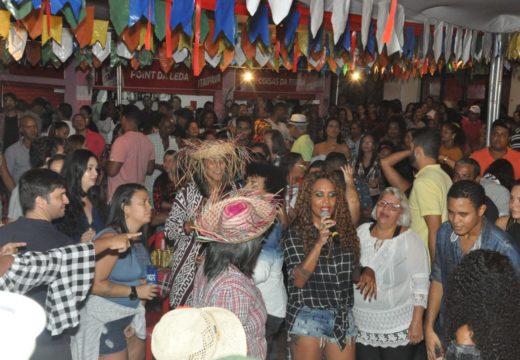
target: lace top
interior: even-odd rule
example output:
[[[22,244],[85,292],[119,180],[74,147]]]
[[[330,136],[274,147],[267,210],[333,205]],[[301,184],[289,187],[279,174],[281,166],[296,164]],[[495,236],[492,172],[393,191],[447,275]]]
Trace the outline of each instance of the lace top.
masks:
[[[391,239],[383,241],[379,248],[375,246],[377,239],[370,234],[370,224],[363,224],[357,229],[361,247],[361,264],[374,270],[376,278],[377,290],[377,299],[365,300],[358,290],[354,290],[354,305],[353,312],[359,332],[356,341],[367,345],[385,347],[393,347],[408,344],[407,331],[411,323],[414,305],[426,308],[429,285],[429,265],[427,252],[422,241],[414,231],[408,230]]]

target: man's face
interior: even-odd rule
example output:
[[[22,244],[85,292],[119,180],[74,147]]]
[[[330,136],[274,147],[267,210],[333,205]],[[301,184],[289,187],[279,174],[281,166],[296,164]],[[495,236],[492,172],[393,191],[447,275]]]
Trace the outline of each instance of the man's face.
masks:
[[[296,139],[300,136],[300,132],[298,128],[295,126],[291,124],[289,124],[288,127],[289,132],[292,138]]]
[[[509,144],[509,130],[501,126],[496,126],[491,130],[490,139],[490,146],[492,150],[498,151],[502,151],[506,149]]]
[[[274,119],[275,119],[280,122],[282,122],[286,119],[287,115],[287,111],[285,107],[280,107],[277,107],[273,115]]]
[[[481,224],[486,205],[482,205],[480,208],[476,208],[468,198],[454,198],[448,197],[448,219],[452,226],[455,233],[459,236],[464,236],[471,233],[475,228]]]
[[[16,105],[16,103],[15,99],[10,96],[5,96],[4,99],[4,108],[9,111],[14,109]]]
[[[170,136],[173,130],[173,123],[170,121],[166,120],[162,120],[159,124],[159,133],[162,138],[166,138],[166,137]]]
[[[469,120],[474,122],[475,121],[479,120],[480,116],[480,114],[476,113],[470,111],[469,113],[468,111],[468,116]]]
[[[64,216],[67,203],[69,205],[69,200],[66,194],[66,189],[61,187],[52,191],[48,196],[44,205],[48,220],[51,221],[58,219]]]
[[[456,164],[453,171],[453,181],[454,183],[462,180],[468,180],[475,181],[476,177],[480,174],[476,174],[475,175],[473,166],[472,166],[468,164]]]
[[[72,124],[75,129],[80,132],[85,130],[87,125],[87,122],[84,116],[80,114],[78,114],[74,116],[72,120]]]
[[[29,117],[26,117],[21,119],[20,130],[24,138],[32,141],[38,137],[38,128],[37,124],[35,120]]]

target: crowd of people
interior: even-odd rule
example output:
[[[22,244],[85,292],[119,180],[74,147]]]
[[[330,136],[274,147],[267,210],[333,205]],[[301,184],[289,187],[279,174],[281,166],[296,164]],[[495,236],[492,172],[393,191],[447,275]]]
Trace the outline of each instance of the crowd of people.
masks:
[[[243,355],[260,359],[279,359],[282,353],[293,359],[520,359],[514,336],[520,329],[520,130],[520,105],[512,118],[503,117],[492,122],[488,146],[481,104],[441,104],[431,99],[404,107],[399,100],[349,106],[344,96],[320,118],[317,106],[271,101],[258,97],[253,103],[226,103],[224,116],[218,116],[211,101],[198,110],[182,106],[181,98],[157,102],[146,96],[140,103],[117,106],[113,101],[83,107],[74,115],[72,105],[63,102],[55,109],[41,97],[28,104],[6,92],[0,117],[0,169],[4,225],[0,229],[0,289],[24,293],[46,308],[48,325],[37,341],[33,359],[144,359],[146,334],[145,313],[162,289],[156,284],[146,283],[147,269],[151,264],[147,240],[153,233],[165,233],[165,246],[172,248],[171,281],[167,284],[169,308],[176,309],[154,332],[153,351],[156,358],[212,358],[212,354]],[[194,353],[195,347],[183,346],[173,334],[186,316],[214,321],[214,329],[235,321],[213,309],[227,308],[242,325],[245,344]],[[202,309],[179,313],[186,306]],[[219,325],[219,316],[228,320]]]

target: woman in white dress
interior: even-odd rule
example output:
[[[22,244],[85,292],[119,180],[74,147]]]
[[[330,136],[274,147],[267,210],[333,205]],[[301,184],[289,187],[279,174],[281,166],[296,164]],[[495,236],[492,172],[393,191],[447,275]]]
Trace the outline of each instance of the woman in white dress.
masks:
[[[419,236],[408,227],[411,221],[407,199],[398,188],[388,187],[381,193],[372,214],[375,222],[362,224],[357,231],[361,247],[361,265],[365,268],[356,286],[359,291],[355,291],[353,312],[358,331],[356,342],[356,358],[369,360],[388,359],[412,359],[415,352],[414,345],[423,340],[422,320],[427,301],[429,285],[429,265],[427,251]]]

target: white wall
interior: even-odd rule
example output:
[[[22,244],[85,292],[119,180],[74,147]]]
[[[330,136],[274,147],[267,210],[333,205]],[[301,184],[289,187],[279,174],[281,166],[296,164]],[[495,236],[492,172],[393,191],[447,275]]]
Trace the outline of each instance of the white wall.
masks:
[[[508,115],[512,116],[515,109],[518,104],[520,104],[520,69],[519,67],[515,67],[512,73],[511,80],[511,85],[509,102],[508,107]]]
[[[401,80],[397,80],[387,81],[384,82],[384,94],[383,96],[385,100],[400,99],[404,109],[408,103],[414,102],[418,102],[420,99],[420,94],[421,78],[410,78],[405,81]]]

